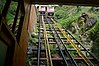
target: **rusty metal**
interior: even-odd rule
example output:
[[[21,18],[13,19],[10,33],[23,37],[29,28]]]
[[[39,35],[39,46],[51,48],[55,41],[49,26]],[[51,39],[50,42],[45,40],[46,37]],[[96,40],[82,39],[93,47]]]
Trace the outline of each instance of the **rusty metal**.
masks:
[[[63,60],[63,58],[52,58],[53,61],[58,61]],[[48,59],[46,58],[40,58],[41,61],[46,61]],[[74,60],[82,60],[83,62],[83,59],[79,57],[80,58],[74,58]],[[95,60],[93,58],[89,57],[88,59],[91,60]],[[37,60],[37,58],[30,58],[33,60]],[[66,60],[72,60],[70,58],[66,58]]]

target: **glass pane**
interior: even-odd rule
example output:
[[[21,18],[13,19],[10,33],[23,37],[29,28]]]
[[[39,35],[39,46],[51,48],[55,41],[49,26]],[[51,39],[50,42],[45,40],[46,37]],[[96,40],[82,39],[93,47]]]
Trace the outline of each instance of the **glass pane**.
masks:
[[[18,3],[19,2],[16,2],[12,1],[10,7],[8,11],[8,13],[6,17],[7,21],[7,23],[11,29],[13,23],[16,12],[17,7]]]
[[[7,49],[7,45],[5,44],[0,40],[0,66],[4,66],[6,58]]]
[[[6,0],[0,0],[0,14],[1,14],[3,9],[6,2]]]

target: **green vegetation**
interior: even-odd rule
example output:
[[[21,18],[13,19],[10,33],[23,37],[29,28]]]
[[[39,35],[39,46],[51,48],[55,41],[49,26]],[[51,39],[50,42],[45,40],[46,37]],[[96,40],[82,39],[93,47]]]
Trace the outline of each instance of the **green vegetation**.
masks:
[[[4,5],[6,1],[4,0],[0,0],[0,14],[1,14],[4,7]]]
[[[35,42],[38,42],[38,38],[37,34],[33,32],[29,38],[28,45],[27,58],[26,62],[27,66],[30,64],[28,63],[36,63],[36,62],[31,60],[31,58],[38,56],[36,55],[34,51],[34,55],[32,49],[36,49],[38,44]]]
[[[14,2],[12,1],[9,9],[8,12],[6,19],[8,24],[9,25],[13,23],[16,12],[17,7],[18,3],[16,2]]]
[[[16,12],[17,7],[18,3],[17,2],[13,2],[12,0],[10,7],[8,11],[7,18],[6,16],[7,22],[8,24],[12,24],[13,23]]]
[[[55,8],[55,18],[57,19],[57,23],[62,25],[63,26],[73,34],[74,34],[74,37],[79,40],[82,40],[82,43],[85,44],[87,44],[83,42],[87,41],[88,44],[92,46],[91,49],[91,50],[99,59],[99,51],[98,53],[99,49],[99,7],[95,7],[81,6],[70,6],[62,5],[64,6],[59,6]],[[86,17],[81,14],[85,14],[87,15]],[[86,18],[86,22],[85,20]],[[95,23],[92,23],[93,22]],[[79,37],[80,36],[82,37]]]
[[[17,7],[18,3],[19,2],[16,2],[12,1],[10,5],[10,9],[9,7],[8,12],[6,18],[7,23],[11,28],[11,26],[13,23],[16,12]],[[0,14],[1,14],[4,8],[4,6],[6,2],[6,0],[0,0]]]

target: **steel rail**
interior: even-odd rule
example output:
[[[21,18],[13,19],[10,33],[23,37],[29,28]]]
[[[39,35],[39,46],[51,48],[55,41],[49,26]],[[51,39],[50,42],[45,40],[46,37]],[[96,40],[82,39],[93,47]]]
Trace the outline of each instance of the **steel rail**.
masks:
[[[46,29],[45,22],[44,21],[44,17],[42,16],[43,27],[44,31],[44,35],[46,47],[48,52],[48,55],[49,59],[48,57],[49,62],[49,66],[53,66],[52,62],[50,49],[49,45],[48,40]]]
[[[61,26],[57,24],[57,28],[59,28],[59,30],[63,33],[64,37],[68,38],[67,39],[76,50],[77,50],[78,54],[80,54],[80,55],[84,60],[86,63],[87,64],[89,65],[87,66],[94,66],[92,62],[84,55],[76,45],[67,34],[65,31],[61,30],[63,28]],[[50,19],[55,23],[56,23],[52,18]]]
[[[56,42],[61,54],[66,66],[68,66],[68,64],[62,51],[60,47],[60,43],[58,43],[58,40],[55,35],[53,31],[52,30],[52,28],[49,21],[48,20],[46,16],[46,20],[48,23],[50,28],[53,34],[52,34],[55,39]]]
[[[46,42],[47,44],[46,40],[45,29],[45,27],[43,27],[44,33],[44,38],[45,40],[44,41],[46,53],[47,61],[47,66],[50,66],[49,63],[50,65],[49,60],[47,48]],[[43,19],[43,14],[41,18],[42,20],[42,24],[44,20]]]
[[[65,49],[65,54],[66,54],[71,58],[71,62],[74,63],[75,66],[78,66],[76,62],[68,51],[65,45],[64,44],[64,43],[55,29],[55,28],[52,24],[52,26],[60,40],[63,45]]]
[[[99,66],[99,62],[97,58],[90,52],[77,40],[71,33],[64,28],[64,26],[62,26],[63,29],[75,40],[76,40],[77,43],[83,48],[84,48],[84,50],[88,52],[91,56],[91,58],[92,56],[94,60]],[[56,21],[55,18],[54,20]]]
[[[66,47],[61,39],[59,35],[55,29],[53,25],[52,26],[60,40],[60,41],[63,45],[65,49],[65,54],[66,54],[71,58],[71,62],[73,62],[75,66],[78,66],[76,62],[68,51]]]
[[[40,26],[41,28],[41,23],[42,19],[41,21],[41,16],[39,16],[40,21],[39,22],[39,27],[38,32],[39,30],[38,37],[39,35],[38,42],[38,51],[37,62],[37,66],[40,66],[40,48],[41,50],[40,46],[41,42],[40,43],[41,39],[41,35],[40,31],[41,33]]]
[[[84,50],[88,52],[93,58],[98,65],[99,65],[99,62],[97,58],[90,52],[88,50],[76,39],[75,38],[73,35],[71,35],[69,31],[65,30],[73,39],[75,39],[78,44],[83,48],[84,48]],[[64,28],[64,27],[63,26],[63,28]]]

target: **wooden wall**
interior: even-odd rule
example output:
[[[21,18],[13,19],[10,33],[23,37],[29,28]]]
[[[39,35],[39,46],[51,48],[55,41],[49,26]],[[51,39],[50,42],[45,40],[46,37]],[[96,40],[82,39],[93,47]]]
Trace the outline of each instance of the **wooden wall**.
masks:
[[[26,66],[26,61],[27,49],[28,45],[29,33],[30,35],[33,30],[33,28],[35,28],[36,20],[37,22],[36,17],[35,9],[34,5],[31,6],[28,1],[24,1],[24,5],[25,11],[24,20],[21,33],[19,43],[19,45],[16,41],[15,48],[15,49],[13,61],[13,66]],[[35,30],[36,29],[34,29],[34,30]]]
[[[30,13],[29,24],[28,23],[29,27],[28,25],[28,31],[31,36],[32,31],[33,32],[35,32],[36,28],[37,18],[36,9],[34,5],[31,5],[31,9]]]

